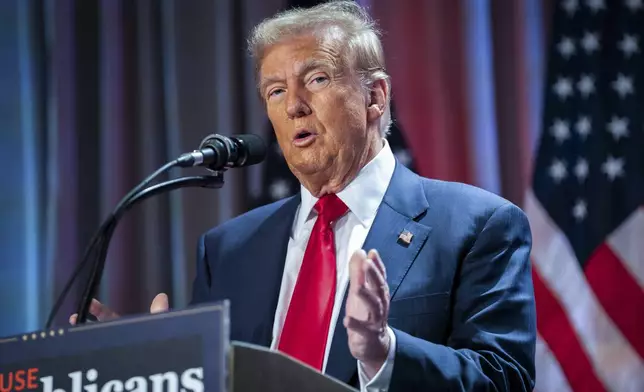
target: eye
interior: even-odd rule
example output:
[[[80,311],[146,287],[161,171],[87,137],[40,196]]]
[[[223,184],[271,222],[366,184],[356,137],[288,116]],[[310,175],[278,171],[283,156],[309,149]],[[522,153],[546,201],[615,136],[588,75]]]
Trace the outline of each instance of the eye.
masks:
[[[311,79],[311,83],[321,84],[322,83],[326,82],[328,79],[328,77],[323,75],[319,75]]]
[[[271,90],[270,90],[267,96],[268,96],[269,99],[273,97],[275,97],[279,95],[284,92],[284,89],[280,88],[276,88]]]

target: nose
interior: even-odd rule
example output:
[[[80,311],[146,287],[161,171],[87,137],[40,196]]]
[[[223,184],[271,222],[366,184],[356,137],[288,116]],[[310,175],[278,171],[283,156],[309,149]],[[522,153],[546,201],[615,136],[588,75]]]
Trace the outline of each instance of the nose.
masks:
[[[286,110],[288,118],[291,119],[299,118],[311,114],[311,110],[305,99],[301,96],[299,91],[288,90]]]

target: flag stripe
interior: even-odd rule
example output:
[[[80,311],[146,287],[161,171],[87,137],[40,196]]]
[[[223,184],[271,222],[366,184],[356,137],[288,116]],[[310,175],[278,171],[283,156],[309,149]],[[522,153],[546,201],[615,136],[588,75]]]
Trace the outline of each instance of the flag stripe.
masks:
[[[538,330],[548,344],[552,351],[559,360],[563,372],[574,390],[585,391],[604,391],[603,386],[594,373],[593,367],[587,357],[563,308],[547,287],[536,268],[533,268],[533,278],[538,318]]]
[[[525,209],[530,222],[534,240],[532,256],[534,261],[535,270],[554,296],[560,301],[598,376],[606,386],[621,391],[631,390],[634,385],[644,389],[644,363],[606,314],[588,284],[578,262],[566,237],[550,219],[532,192],[527,193]],[[564,369],[571,365],[554,350],[554,343],[548,339],[548,343],[559,359]],[[549,320],[549,316],[540,313],[538,309],[539,318]],[[542,299],[537,296],[537,302]],[[575,358],[572,362],[579,360]]]
[[[537,365],[536,370],[536,384],[533,392],[549,392],[553,391],[564,392],[570,392],[572,390],[567,380],[559,363],[542,336],[538,333],[536,345],[535,358]],[[597,381],[597,385],[601,388],[601,384]]]
[[[633,279],[622,263],[607,244],[603,244],[591,257],[585,269],[586,277],[602,306],[640,356],[644,359],[644,333],[642,329],[644,325],[644,293],[639,286]]]
[[[608,237],[608,242],[612,249],[621,260],[632,276],[638,283],[640,288],[644,289],[644,252],[642,252],[642,241],[644,241],[644,208],[639,208],[619,227]]]

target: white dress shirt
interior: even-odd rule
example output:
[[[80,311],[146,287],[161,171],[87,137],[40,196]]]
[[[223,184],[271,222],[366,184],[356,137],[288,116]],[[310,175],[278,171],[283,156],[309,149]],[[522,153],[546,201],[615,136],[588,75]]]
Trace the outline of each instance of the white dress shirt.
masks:
[[[325,371],[335,327],[343,303],[344,295],[349,283],[349,260],[356,250],[361,249],[375,219],[377,211],[388,187],[395,168],[395,159],[387,141],[383,140],[384,147],[358,174],[356,178],[343,190],[336,195],[347,205],[349,211],[334,224],[337,270],[337,288],[322,371]],[[301,201],[295,216],[292,232],[289,241],[280,292],[273,328],[273,336],[271,348],[277,349],[279,341],[279,337],[283,326],[307,245],[317,214],[313,208],[318,199],[301,186]],[[361,391],[387,391],[393,368],[393,362],[395,351],[395,334],[388,328],[391,341],[388,359],[376,375],[370,381],[366,376],[359,361],[358,365]],[[336,332],[346,333],[344,329]]]

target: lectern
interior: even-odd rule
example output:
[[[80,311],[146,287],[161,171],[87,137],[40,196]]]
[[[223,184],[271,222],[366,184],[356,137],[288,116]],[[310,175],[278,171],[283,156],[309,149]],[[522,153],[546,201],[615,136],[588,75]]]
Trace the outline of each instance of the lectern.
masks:
[[[294,359],[266,348],[229,340],[229,302],[222,302],[158,314],[124,317],[117,320],[29,333],[0,340],[0,390],[5,391],[81,392],[122,392],[129,391],[174,392],[321,391],[338,392],[355,390]]]

